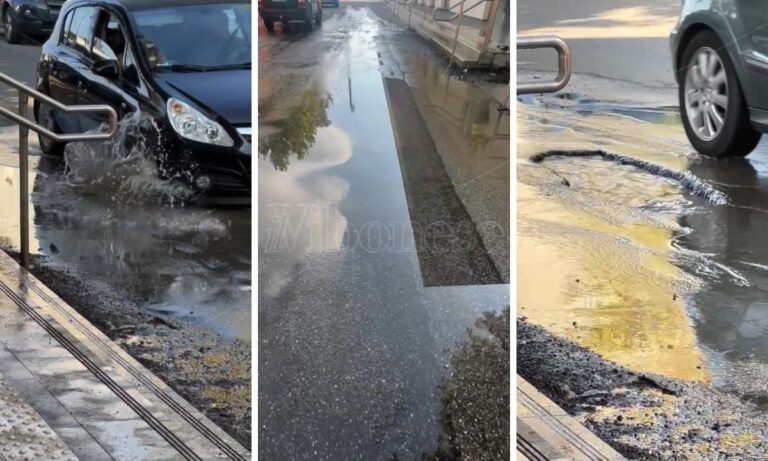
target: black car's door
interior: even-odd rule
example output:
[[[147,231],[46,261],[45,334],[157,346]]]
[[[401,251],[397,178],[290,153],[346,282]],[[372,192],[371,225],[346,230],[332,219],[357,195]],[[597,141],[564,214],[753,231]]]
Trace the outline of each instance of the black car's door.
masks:
[[[48,91],[53,98],[66,105],[75,105],[80,103],[80,94],[84,85],[85,72],[93,65],[90,56],[90,45],[98,10],[93,7],[81,7],[70,11],[65,19],[64,27],[59,45],[52,50],[49,57],[48,70]],[[54,110],[54,117],[59,129],[66,134],[83,131],[82,118],[75,114],[69,114]]]
[[[91,48],[91,66],[83,70],[83,83],[80,89],[79,98],[80,104],[105,104],[113,107],[121,119],[125,112],[124,96],[121,87],[123,76],[123,58],[126,46],[125,33],[117,17],[106,10],[100,9],[95,25]],[[86,129],[95,129],[105,119],[101,116],[97,117],[87,117]],[[116,66],[117,74],[96,70],[108,68],[110,64]]]

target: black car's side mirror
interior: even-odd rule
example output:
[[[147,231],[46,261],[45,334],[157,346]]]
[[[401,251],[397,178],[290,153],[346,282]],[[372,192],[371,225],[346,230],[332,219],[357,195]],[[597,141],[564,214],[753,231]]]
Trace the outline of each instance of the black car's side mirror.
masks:
[[[98,60],[93,65],[92,70],[95,74],[106,78],[111,80],[116,79],[119,75],[119,71],[118,64],[116,60]]]

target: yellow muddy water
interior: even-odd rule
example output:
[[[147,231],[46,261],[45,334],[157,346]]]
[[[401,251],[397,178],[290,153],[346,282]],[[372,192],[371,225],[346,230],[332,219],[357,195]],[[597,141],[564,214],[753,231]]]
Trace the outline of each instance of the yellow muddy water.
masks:
[[[528,160],[531,155],[553,149],[600,149],[637,158],[678,170],[686,169],[684,134],[672,113],[650,110],[628,115],[615,112],[582,114],[577,111],[539,104],[534,101],[517,105],[517,258],[518,314],[609,359],[634,370],[655,373],[682,379],[709,382],[709,374],[684,305],[686,295],[696,292],[699,282],[672,263],[672,238],[683,230],[676,218],[694,206],[678,184],[633,168],[598,159],[556,158],[535,165]]]

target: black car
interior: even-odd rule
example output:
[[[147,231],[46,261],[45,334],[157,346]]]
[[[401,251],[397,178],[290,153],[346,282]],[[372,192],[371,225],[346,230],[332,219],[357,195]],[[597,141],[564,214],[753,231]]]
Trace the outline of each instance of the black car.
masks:
[[[43,46],[38,66],[38,90],[65,104],[107,104],[113,107],[121,119],[137,112],[151,121],[143,134],[148,139],[160,176],[183,181],[205,195],[250,196],[251,184],[251,7],[247,0],[68,0],[49,39]],[[99,120],[62,112],[43,103],[34,105],[38,123],[57,133],[70,133],[98,129]],[[48,154],[62,154],[64,146],[40,135],[41,149]]]
[[[56,22],[64,0],[2,0],[1,16],[4,29],[4,34],[6,41],[13,44],[20,43],[24,38],[39,39],[47,37],[51,32]]]
[[[323,13],[321,0],[259,0],[258,12],[264,23],[265,27],[269,32],[274,31],[274,22],[280,22],[284,24],[294,21],[300,21],[304,23],[306,28],[310,30],[314,28],[315,24],[320,25],[322,21],[322,17]]]

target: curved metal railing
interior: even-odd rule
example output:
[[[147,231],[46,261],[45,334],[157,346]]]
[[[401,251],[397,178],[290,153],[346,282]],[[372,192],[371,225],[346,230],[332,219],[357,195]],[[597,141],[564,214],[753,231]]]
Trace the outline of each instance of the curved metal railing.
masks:
[[[47,96],[0,72],[0,81],[18,90],[18,113],[0,106],[0,114],[19,124],[20,216],[20,258],[22,266],[26,268],[29,266],[29,216],[28,153],[28,130],[32,130],[58,142],[106,140],[112,138],[117,130],[117,113],[113,108],[107,105],[83,105],[67,106]],[[33,98],[46,103],[66,113],[103,113],[107,115],[108,123],[108,130],[94,133],[58,134],[53,132],[31,120],[27,116],[29,95]]]
[[[517,84],[517,94],[546,93],[550,93],[558,91],[564,87],[570,79],[571,75],[571,52],[569,47],[565,41],[559,37],[552,35],[547,35],[543,36],[517,37],[517,50],[530,49],[551,48],[556,50],[558,54],[558,74],[555,80],[547,82],[526,82]]]
[[[117,113],[113,108],[107,105],[83,105],[67,106],[44,94],[39,92],[0,72],[0,81],[18,90],[20,106],[18,114],[4,107],[0,107],[0,114],[14,121],[24,127],[44,135],[58,142],[101,140],[110,139],[115,133],[117,129]],[[66,113],[106,113],[109,121],[109,131],[98,133],[57,134],[31,120],[26,117],[26,111],[27,95],[44,102]],[[25,102],[22,110],[22,98]]]

